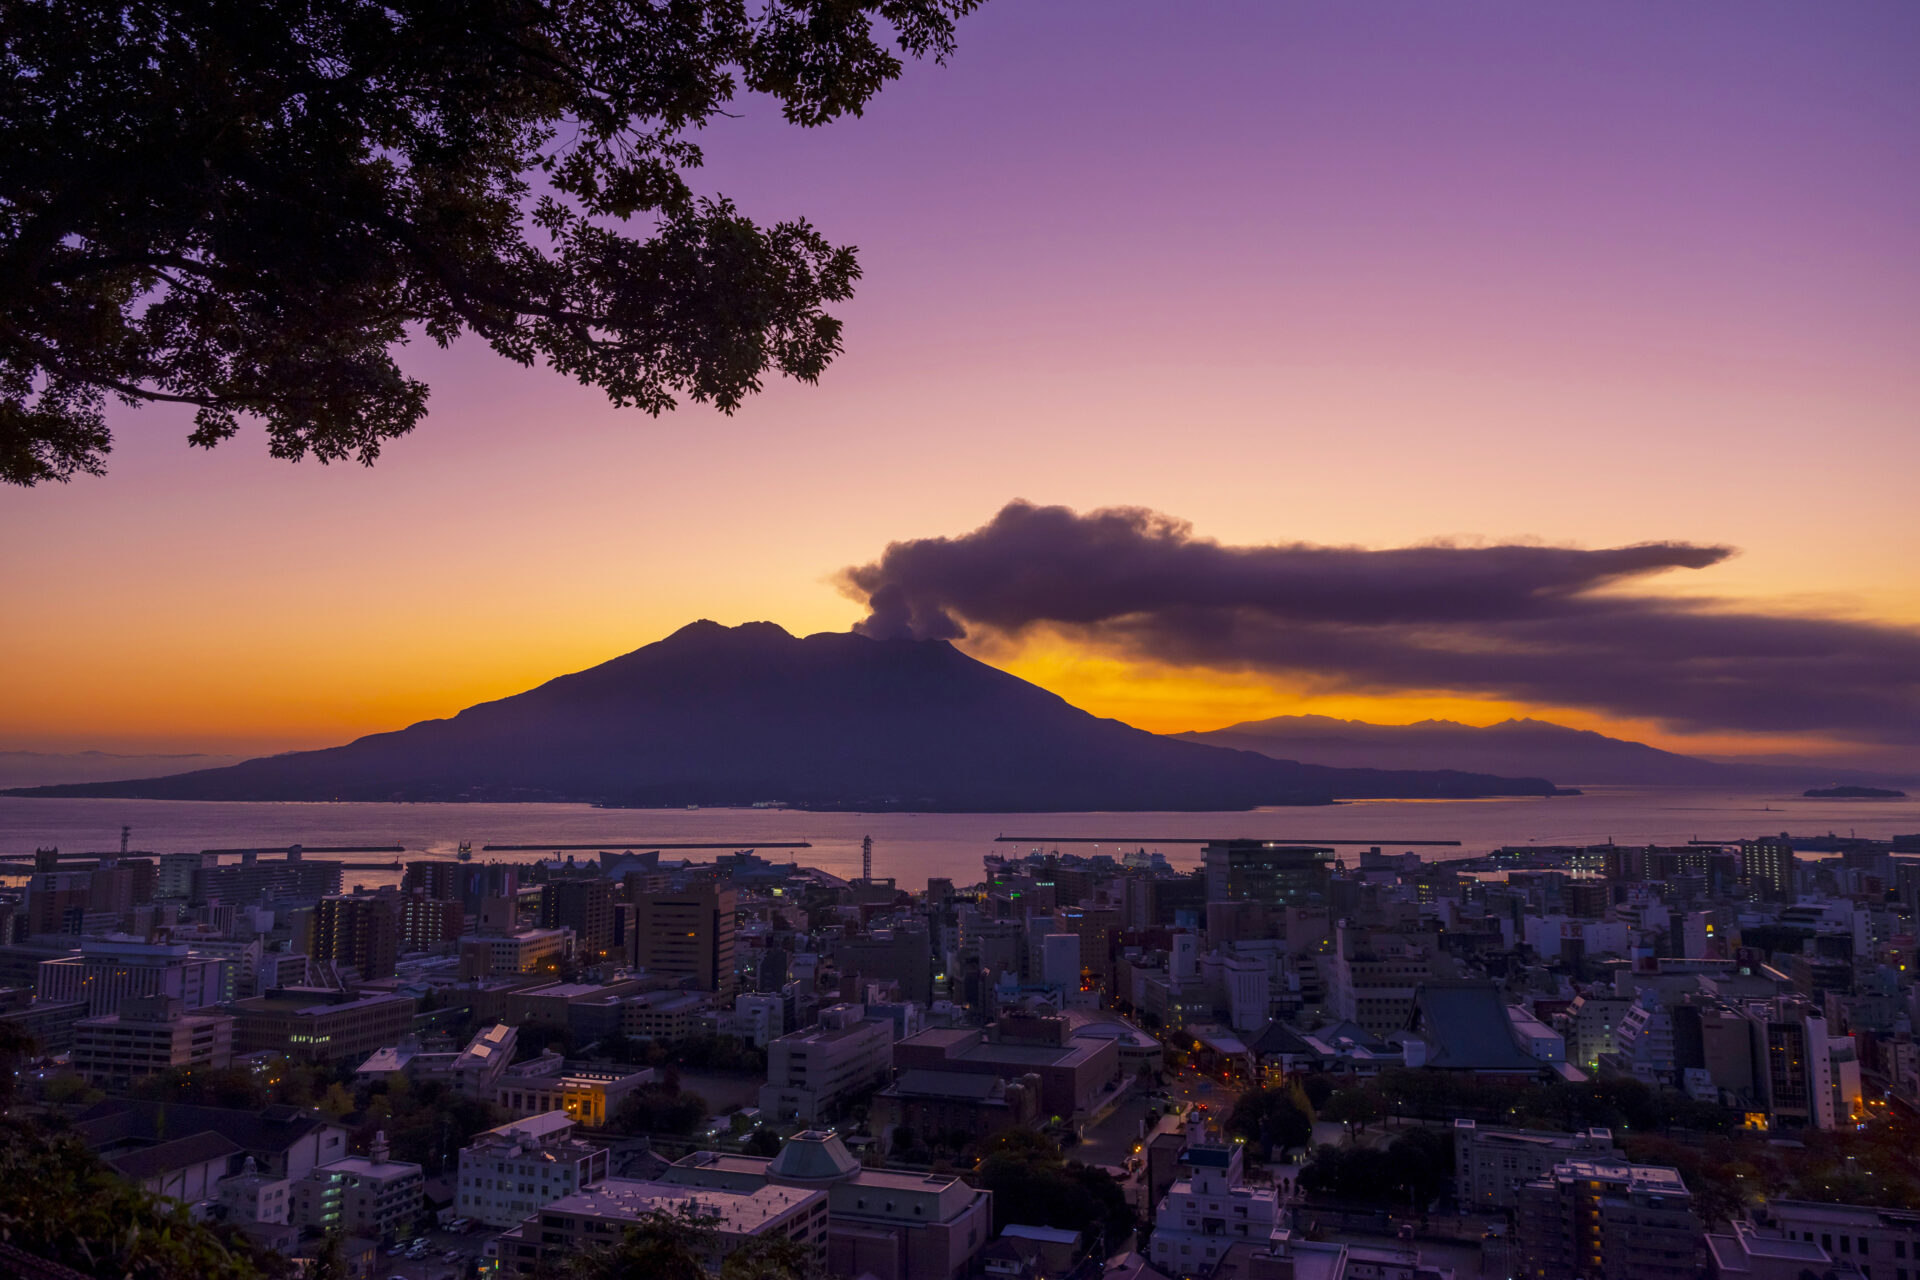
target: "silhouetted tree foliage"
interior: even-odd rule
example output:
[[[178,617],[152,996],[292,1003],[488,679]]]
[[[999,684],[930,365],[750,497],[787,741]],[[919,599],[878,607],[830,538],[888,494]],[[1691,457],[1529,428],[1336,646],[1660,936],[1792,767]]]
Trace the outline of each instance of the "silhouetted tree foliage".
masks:
[[[1348,1088],[1335,1091],[1320,1112],[1325,1118],[1345,1125],[1352,1129],[1362,1129],[1382,1118],[1385,1112],[1381,1097],[1374,1091],[1363,1088]]]
[[[1386,1109],[1398,1115],[1435,1120],[1462,1118],[1554,1129],[1577,1130],[1595,1126],[1638,1132],[1688,1129],[1706,1132],[1723,1131],[1737,1122],[1735,1114],[1717,1105],[1698,1102],[1683,1094],[1657,1090],[1631,1078],[1603,1078],[1587,1082],[1519,1086],[1481,1081],[1467,1075],[1427,1069],[1384,1070],[1368,1088]]]
[[[15,1093],[15,1072],[38,1051],[38,1042],[13,1022],[0,1022],[0,1108],[11,1102]]]
[[[1320,1146],[1312,1162],[1301,1170],[1298,1183],[1308,1192],[1352,1200],[1423,1207],[1443,1192],[1454,1167],[1453,1137],[1450,1130],[1420,1127],[1407,1130],[1385,1148]]]
[[[194,405],[196,446],[230,438],[244,416],[263,422],[275,457],[367,461],[425,414],[428,388],[398,369],[392,349],[418,333],[444,346],[467,331],[522,365],[539,359],[626,405],[659,414],[684,396],[732,411],[769,371],[812,382],[840,349],[840,325],[823,307],[847,299],[859,274],[854,254],[798,218],[762,228],[723,198],[696,198],[685,177],[703,158],[691,135],[746,92],[767,95],[794,125],[815,126],[854,113],[903,70],[902,56],[942,59],[954,49],[954,23],[980,0],[569,0],[256,0],[243,6],[195,0],[19,0],[0,6],[0,479],[27,485],[99,471],[110,444],[105,399]]]
[[[254,1109],[277,1103],[300,1106],[317,1106],[340,1079],[339,1075],[325,1067],[279,1059],[263,1072],[244,1067],[226,1068],[177,1068],[134,1080],[131,1096],[158,1101]]]
[[[718,1219],[709,1215],[696,1215],[684,1210],[675,1213],[653,1210],[640,1216],[615,1243],[576,1250],[561,1258],[547,1260],[537,1269],[536,1280],[631,1280],[641,1276],[649,1280],[708,1280],[701,1254]]]
[[[515,1062],[536,1058],[549,1050],[566,1057],[573,1052],[574,1044],[572,1034],[567,1028],[530,1024],[518,1027],[515,1050]]]
[[[48,1135],[16,1120],[0,1118],[0,1238],[20,1249],[104,1280],[275,1280],[292,1275],[291,1265],[277,1255],[257,1251],[238,1230],[196,1224],[185,1207],[168,1204],[120,1177],[73,1137]]]
[[[723,1260],[719,1272],[720,1280],[815,1280],[822,1272],[818,1251],[807,1243],[782,1235],[766,1235],[756,1237],[731,1250]]]
[[[1103,1170],[1065,1159],[1059,1146],[1037,1131],[1007,1127],[982,1144],[981,1159],[971,1178],[973,1184],[993,1192],[995,1234],[1011,1223],[1048,1226],[1090,1233],[1096,1225],[1104,1226],[1108,1244],[1118,1243],[1134,1228],[1136,1216],[1119,1183]]]
[[[1311,1106],[1317,1115],[1325,1106],[1338,1087],[1338,1081],[1334,1077],[1318,1073],[1311,1073],[1299,1078],[1299,1082]]]
[[[507,1116],[490,1102],[470,1097],[437,1080],[417,1085],[402,1074],[396,1073],[365,1088],[359,1098],[353,1142],[364,1150],[377,1132],[385,1131],[396,1159],[420,1164],[431,1173],[454,1167],[459,1152],[475,1135],[505,1122]]]
[[[1791,1145],[1775,1145],[1766,1132],[1691,1133],[1679,1138],[1658,1134],[1628,1134],[1621,1145],[1633,1161],[1677,1167],[1693,1194],[1696,1208],[1708,1222],[1731,1220],[1752,1205],[1776,1198],[1920,1210],[1920,1122],[1895,1115],[1855,1128],[1797,1130]]]
[[[1285,1087],[1253,1090],[1240,1096],[1227,1120],[1227,1130],[1257,1146],[1263,1158],[1270,1157],[1274,1150],[1306,1145],[1311,1142],[1315,1113],[1301,1084],[1296,1081]]]
[[[610,1119],[608,1127],[618,1133],[631,1134],[651,1133],[677,1135],[691,1134],[708,1113],[707,1103],[700,1095],[679,1090],[676,1080],[645,1085],[629,1095]]]

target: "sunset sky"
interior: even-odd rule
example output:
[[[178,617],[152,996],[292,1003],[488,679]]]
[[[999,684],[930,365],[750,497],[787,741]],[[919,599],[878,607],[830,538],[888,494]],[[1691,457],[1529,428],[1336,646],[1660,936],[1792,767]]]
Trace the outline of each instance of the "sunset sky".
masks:
[[[705,185],[766,220],[800,214],[860,252],[865,277],[844,315],[846,351],[817,387],[775,383],[731,418],[691,408],[653,420],[542,369],[520,370],[476,343],[413,347],[403,362],[433,386],[431,419],[371,468],[273,462],[256,431],[207,454],[185,446],[186,414],[119,411],[107,477],[0,493],[0,749],[260,751],[316,746],[450,712],[638,647],[698,617],[842,631],[867,614],[836,578],[902,539],[966,535],[1017,497],[1076,510],[1139,506],[1192,522],[1194,536],[1241,548],[1293,542],[1390,549],[1438,540],[1610,548],[1657,541],[1737,548],[1733,557],[1634,584],[1745,613],[1920,625],[1920,6],[1909,3],[1245,3],[1124,0],[992,0],[964,25],[950,66],[915,66],[859,120],[801,133],[757,103],[706,136]],[[1268,673],[1146,663],[1044,628],[1015,642],[971,640],[982,654],[1094,711],[1169,731],[1299,711],[1392,721],[1534,714],[1692,750],[1822,750],[1820,734],[1755,733],[1434,689],[1345,689]]]

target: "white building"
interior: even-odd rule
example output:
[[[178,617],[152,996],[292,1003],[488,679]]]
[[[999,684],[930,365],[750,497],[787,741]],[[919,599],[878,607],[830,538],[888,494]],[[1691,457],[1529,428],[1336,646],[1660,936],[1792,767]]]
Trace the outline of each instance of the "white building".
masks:
[[[460,1154],[455,1213],[497,1227],[510,1227],[523,1221],[552,1202],[600,1182],[607,1175],[607,1150],[574,1137],[576,1122],[563,1111],[553,1111],[506,1124],[481,1133]]]
[[[254,1157],[250,1155],[245,1159],[242,1171],[221,1181],[218,1186],[218,1198],[230,1221],[251,1223],[284,1224],[290,1221],[293,1179],[260,1172]]]
[[[1213,1270],[1233,1245],[1250,1241],[1266,1249],[1280,1220],[1277,1194],[1272,1188],[1254,1188],[1244,1185],[1242,1145],[1202,1141],[1195,1133],[1180,1157],[1188,1175],[1173,1182],[1156,1210],[1150,1256],[1154,1266],[1169,1276],[1197,1275]]]
[[[1643,988],[1614,1029],[1616,1051],[1635,1077],[1651,1085],[1672,1079],[1676,1067],[1673,1023],[1671,1013],[1656,988]]]
[[[1509,1018],[1516,1038],[1532,1057],[1544,1062],[1563,1062],[1567,1060],[1567,1049],[1565,1037],[1542,1022],[1522,1005],[1509,1006]]]
[[[122,936],[82,939],[80,953],[41,962],[37,969],[36,996],[47,1001],[87,1001],[89,1017],[117,1013],[125,999],[158,995],[175,997],[190,1011],[225,999],[222,987],[231,965],[213,957],[194,957],[185,943],[151,943]]]
[[[384,1131],[377,1134],[366,1157],[350,1156],[313,1168],[306,1177],[294,1183],[290,1222],[323,1232],[334,1231],[375,1240],[388,1239],[410,1231],[423,1203],[424,1177],[421,1165],[392,1160]]]
[[[820,1010],[818,1026],[773,1039],[768,1045],[767,1083],[760,1090],[760,1109],[770,1117],[815,1122],[827,1110],[866,1089],[885,1083],[891,1071],[894,1024],[890,1019],[867,1019],[861,1006],[839,1005]]]
[[[1063,991],[1077,991],[1080,985],[1081,973],[1080,938],[1078,934],[1048,933],[1042,938],[1042,959],[1040,981],[1045,985],[1056,987]]]
[[[762,1048],[785,1032],[785,1000],[782,995],[773,993],[744,993],[736,996],[733,1010],[718,1019],[718,1029],[721,1034],[729,1034]]]
[[[1556,1021],[1562,1029],[1566,1042],[1567,1060],[1588,1071],[1597,1069],[1600,1055],[1615,1052],[1615,1027],[1632,1005],[1632,1001],[1624,997],[1582,995],[1576,999],[1566,1012],[1557,1016]]]

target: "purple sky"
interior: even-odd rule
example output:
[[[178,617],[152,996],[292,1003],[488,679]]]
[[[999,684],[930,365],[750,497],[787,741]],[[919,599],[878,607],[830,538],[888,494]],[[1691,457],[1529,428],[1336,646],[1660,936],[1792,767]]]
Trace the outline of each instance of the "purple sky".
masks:
[[[0,634],[0,669],[35,675],[0,706],[0,746],[309,746],[451,710],[639,645],[697,616],[841,629],[862,615],[831,580],[897,538],[966,533],[1016,497],[1080,509],[1134,503],[1193,521],[1198,534],[1242,546],[1292,540],[1387,547],[1446,537],[1604,546],[1668,539],[1741,549],[1683,587],[1754,608],[1920,623],[1920,526],[1911,495],[1920,466],[1920,4],[1147,3],[994,0],[963,26],[952,66],[912,68],[861,120],[802,134],[756,103],[707,135],[707,184],[762,218],[802,215],[860,251],[866,278],[845,313],[848,351],[817,388],[776,385],[729,421],[698,409],[651,421],[542,371],[517,370],[474,343],[406,358],[434,384],[433,417],[373,470],[273,463],[250,433],[208,456],[185,449],[179,414],[122,414],[109,477],[0,497],[1,589],[34,605],[31,625]],[[1116,691],[1106,672],[1053,655],[1012,664],[1087,706],[1163,729],[1345,704],[1193,672]],[[1407,715],[1460,702],[1448,691],[1408,690]]]

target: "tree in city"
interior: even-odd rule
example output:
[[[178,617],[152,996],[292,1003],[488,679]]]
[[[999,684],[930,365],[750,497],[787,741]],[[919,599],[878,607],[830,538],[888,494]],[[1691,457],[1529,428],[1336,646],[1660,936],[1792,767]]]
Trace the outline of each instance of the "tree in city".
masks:
[[[1309,1193],[1356,1201],[1415,1207],[1425,1205],[1443,1192],[1454,1165],[1452,1132],[1448,1129],[1419,1127],[1407,1130],[1385,1148],[1321,1146],[1299,1176],[1300,1186]]]
[[[659,1280],[708,1280],[703,1256],[718,1218],[683,1209],[674,1213],[655,1209],[641,1215],[627,1227],[616,1242],[572,1250],[561,1257],[544,1259],[536,1271],[536,1280]]]
[[[763,1128],[755,1130],[746,1137],[742,1144],[743,1151],[752,1155],[770,1158],[778,1154],[782,1146],[780,1138],[770,1130]]]
[[[1310,1144],[1315,1115],[1303,1086],[1296,1081],[1283,1087],[1256,1089],[1241,1095],[1230,1112],[1226,1123],[1227,1131],[1257,1146],[1262,1159],[1270,1158],[1275,1151]]]
[[[568,0],[259,0],[240,6],[189,0],[23,0],[0,7],[0,479],[23,486],[100,471],[111,443],[106,404],[176,403],[193,409],[192,444],[206,448],[234,436],[244,419],[262,423],[274,457],[367,462],[426,415],[428,388],[397,365],[395,349],[419,336],[445,347],[466,332],[523,366],[537,362],[654,415],[686,398],[732,411],[772,373],[814,382],[841,348],[840,322],[825,309],[848,298],[860,271],[854,254],[799,217],[762,226],[723,197],[697,195],[687,176],[704,161],[698,130],[757,95],[801,128],[855,115],[915,57],[942,61],[954,50],[956,22],[980,0]]]
[[[282,1280],[293,1272],[280,1256],[256,1250],[237,1229],[212,1227],[194,1221],[186,1207],[152,1195],[116,1174],[73,1136],[48,1134],[17,1120],[0,1118],[0,1239],[32,1255],[103,1280]]]
[[[1379,1096],[1368,1089],[1357,1087],[1338,1090],[1330,1096],[1322,1113],[1324,1118],[1345,1124],[1349,1131],[1364,1130],[1367,1125],[1381,1119],[1384,1112]]]
[[[13,1022],[0,1022],[0,1109],[13,1100],[16,1090],[16,1072],[38,1052],[38,1045],[34,1038]]]
[[[708,1105],[700,1095],[679,1090],[677,1080],[647,1084],[628,1095],[612,1117],[609,1126],[614,1132],[626,1134],[654,1133],[684,1136],[691,1133],[708,1114]]]
[[[1100,1227],[1108,1244],[1117,1243],[1133,1230],[1136,1215],[1120,1185],[1104,1170],[1066,1159],[1058,1145],[1036,1130],[1010,1126],[997,1132],[982,1144],[979,1162],[971,1178],[975,1186],[992,1191],[996,1233],[1012,1222],[1055,1227],[1088,1233]]]
[[[823,1273],[818,1251],[808,1244],[785,1235],[765,1235],[755,1237],[732,1249],[723,1260],[719,1272],[720,1280],[815,1280]]]

